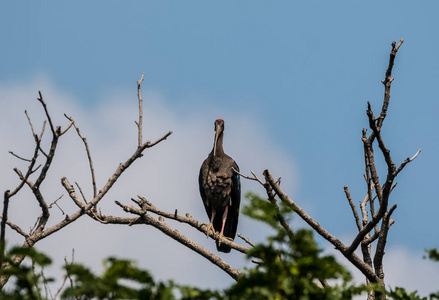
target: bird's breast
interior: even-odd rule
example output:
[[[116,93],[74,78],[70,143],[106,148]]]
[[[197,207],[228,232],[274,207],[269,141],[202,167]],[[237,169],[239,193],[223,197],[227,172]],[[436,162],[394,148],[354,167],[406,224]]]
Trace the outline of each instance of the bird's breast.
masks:
[[[218,209],[224,208],[225,206],[230,205],[232,180],[230,176],[229,176],[224,172],[213,172],[209,169],[206,180],[206,184],[207,188],[205,191],[210,203]]]

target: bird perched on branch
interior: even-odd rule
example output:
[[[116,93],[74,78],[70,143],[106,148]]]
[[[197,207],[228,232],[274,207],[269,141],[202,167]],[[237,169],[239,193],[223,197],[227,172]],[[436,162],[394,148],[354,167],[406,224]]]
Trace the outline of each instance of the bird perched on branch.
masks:
[[[224,152],[223,147],[224,125],[224,120],[218,118],[215,122],[215,134],[214,145],[212,150],[200,168],[199,181],[199,187],[204,206],[210,221],[207,231],[207,237],[212,231],[216,238],[217,251],[228,253],[232,249],[221,241],[225,238],[233,241],[237,228],[241,193],[240,186],[239,168],[235,161]]]

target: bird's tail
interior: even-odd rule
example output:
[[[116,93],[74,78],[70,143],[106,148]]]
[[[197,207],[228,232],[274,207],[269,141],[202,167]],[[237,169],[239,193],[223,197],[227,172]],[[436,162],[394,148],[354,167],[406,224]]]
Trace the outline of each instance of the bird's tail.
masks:
[[[220,246],[217,240],[216,243],[217,251],[221,252],[228,253],[231,251],[231,247],[227,245],[226,245],[223,243],[222,242]]]

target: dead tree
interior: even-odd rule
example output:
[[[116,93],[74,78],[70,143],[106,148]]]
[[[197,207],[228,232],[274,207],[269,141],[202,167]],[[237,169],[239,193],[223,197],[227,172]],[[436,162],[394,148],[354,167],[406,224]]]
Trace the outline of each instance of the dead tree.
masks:
[[[54,126],[46,104],[40,91],[38,100],[44,108],[46,117],[40,133],[36,134],[31,119],[25,111],[35,142],[33,154],[30,159],[24,158],[10,151],[10,154],[19,159],[29,163],[26,174],[14,167],[15,172],[21,181],[14,190],[8,190],[4,192],[3,210],[1,225],[1,243],[6,240],[6,225],[22,236],[24,240],[22,247],[32,247],[39,241],[51,235],[85,215],[100,223],[106,224],[137,225],[141,224],[153,226],[207,259],[222,269],[233,278],[237,279],[241,272],[207,249],[193,241],[165,223],[163,218],[169,218],[189,225],[206,235],[206,224],[195,220],[187,212],[186,216],[181,216],[176,213],[168,213],[158,209],[143,197],[139,195],[138,200],[132,199],[139,207],[128,206],[116,201],[115,203],[131,214],[138,215],[134,217],[128,217],[108,216],[102,213],[98,206],[100,202],[124,172],[128,168],[138,159],[142,157],[146,149],[155,146],[172,134],[171,130],[155,142],[143,141],[143,102],[141,94],[141,84],[144,78],[144,73],[137,82],[137,91],[139,106],[139,118],[136,122],[138,133],[137,149],[125,162],[120,164],[101,189],[97,189],[95,174],[91,152],[86,139],[82,134],[74,119],[64,114],[68,122],[64,129],[59,126]],[[48,173],[52,164],[60,138],[73,126],[82,141],[88,161],[91,177],[93,199],[88,203],[80,186],[75,182],[77,189],[71,184],[66,177],[61,178],[61,184],[78,208],[76,212],[66,214],[66,218],[51,227],[45,228],[50,216],[50,210],[59,199],[48,205],[40,187]],[[9,203],[19,192],[24,186],[28,186],[32,192],[41,209],[41,212],[34,225],[28,233],[18,225],[8,218]],[[45,151],[41,145],[47,122],[49,123],[52,135],[50,150]],[[237,250],[244,254],[249,248],[232,242],[228,242]],[[10,277],[3,275],[0,279],[0,291]],[[3,263],[4,248],[0,254],[1,268],[8,268],[7,263]],[[14,262],[19,264],[24,260],[24,256],[14,257]],[[39,156],[43,156],[43,161],[40,165],[36,166]],[[155,213],[158,217],[151,216],[148,212]],[[215,238],[214,234],[210,233],[211,238]],[[32,177],[36,177],[36,181],[32,181]]]
[[[38,99],[44,110],[47,120],[43,123],[41,131],[38,135],[31,120],[26,110],[25,113],[34,139],[35,145],[31,158],[25,158],[18,155],[11,151],[10,154],[29,163],[27,170],[23,172],[17,168],[13,168],[21,182],[12,190],[4,191],[3,210],[1,224],[1,231],[0,240],[4,245],[7,225],[16,232],[24,237],[24,241],[22,247],[32,247],[39,241],[51,235],[77,220],[82,216],[87,215],[96,220],[101,221],[100,213],[96,209],[99,203],[124,172],[128,168],[138,159],[142,156],[145,150],[154,146],[164,140],[173,133],[170,131],[155,142],[148,141],[144,143],[141,141],[142,135],[142,114],[140,114],[138,125],[139,136],[139,140],[137,148],[131,156],[125,162],[120,164],[101,189],[97,190],[94,170],[90,150],[86,139],[81,133],[77,125],[72,117],[65,116],[69,123],[64,128],[54,125],[48,109],[40,91]],[[63,136],[72,126],[76,129],[78,135],[84,144],[89,163],[93,190],[93,199],[88,203],[80,199],[77,195],[74,188],[68,182],[66,178],[61,178],[61,183],[65,188],[70,197],[78,206],[78,210],[72,213],[66,214],[65,218],[54,225],[46,229],[46,225],[51,216],[49,211],[56,203],[59,199],[50,204],[48,204],[40,188],[51,168],[59,141]],[[27,232],[11,220],[8,219],[8,211],[11,200],[26,186],[31,190],[35,199],[38,203],[41,209],[41,214],[38,216],[34,226]],[[47,123],[49,124],[51,135],[51,139],[50,148],[45,150],[41,144]],[[9,277],[3,275],[0,279],[0,289],[8,281]],[[2,249],[0,256],[1,268],[8,268],[8,264],[3,264],[4,249]],[[17,256],[13,258],[15,263],[20,263],[25,257],[21,256]],[[143,73],[141,78],[138,83],[139,101],[141,107],[140,83],[143,79]],[[80,185],[76,184],[81,194],[83,195]],[[38,166],[39,157],[42,157],[42,162]]]
[[[415,155],[407,158],[397,167],[393,160],[381,134],[383,123],[386,117],[390,101],[390,92],[392,79],[392,71],[396,54],[403,42],[402,38],[398,44],[393,42],[385,78],[382,82],[384,86],[384,97],[382,107],[379,116],[375,116],[372,110],[370,102],[367,103],[366,113],[368,117],[371,133],[367,137],[367,129],[363,129],[361,139],[363,143],[365,170],[364,177],[366,185],[365,195],[359,206],[358,210],[349,190],[348,186],[344,186],[344,191],[354,217],[358,231],[356,236],[349,245],[344,244],[316,221],[290,197],[281,189],[279,181],[274,179],[271,173],[267,169],[263,173],[265,182],[260,179],[253,172],[253,177],[246,177],[259,182],[265,188],[269,201],[276,205],[278,199],[292,207],[297,214],[316,232],[329,242],[365,276],[367,284],[377,283],[385,287],[383,261],[389,228],[395,222],[390,217],[398,205],[389,206],[389,198],[391,193],[396,186],[395,178],[403,170],[405,166],[416,158],[421,150],[417,151]],[[374,144],[378,146],[379,150],[387,165],[387,173],[384,181],[379,178],[374,156]],[[384,295],[375,295],[373,291],[368,293],[368,299],[373,299],[377,296],[384,297]],[[287,232],[291,231],[288,224],[281,222]],[[359,248],[361,249],[362,258],[353,252]],[[375,250],[372,254],[372,243],[376,243]]]
[[[359,270],[364,274],[367,284],[376,283],[385,287],[383,261],[389,228],[394,222],[390,217],[398,205],[389,206],[389,197],[396,185],[395,178],[403,170],[405,166],[416,158],[421,150],[417,151],[415,155],[406,159],[397,167],[393,160],[381,134],[383,123],[386,117],[390,101],[390,92],[392,79],[392,71],[396,55],[403,42],[402,38],[397,45],[393,41],[388,66],[383,82],[384,88],[384,98],[379,116],[375,116],[368,101],[366,114],[367,114],[371,133],[367,137],[367,129],[362,130],[361,140],[363,141],[365,169],[364,177],[366,185],[366,191],[358,210],[347,186],[344,187],[345,194],[353,213],[358,232],[350,244],[346,245],[328,231],[316,221],[290,197],[286,194],[280,186],[280,180],[275,180],[268,170],[263,171],[264,182],[252,171],[252,177],[239,174],[245,178],[256,181],[264,187],[269,201],[276,207],[279,200],[292,207],[297,214],[315,231],[329,242]],[[154,226],[166,234],[212,261],[234,278],[239,274],[239,270],[231,272],[224,268],[221,261],[213,254],[191,243],[177,231],[173,232],[170,227],[163,222],[157,221],[147,213],[153,213],[165,218],[187,223],[205,234],[206,227],[188,215],[184,217],[177,215],[177,210],[174,214],[161,211],[143,197],[138,196],[140,200],[131,199],[137,204],[139,208],[115,202],[127,212],[139,216],[137,220],[142,219],[144,223]],[[387,173],[384,182],[379,178],[374,156],[374,144],[378,146],[380,153],[384,157],[387,167]],[[279,221],[289,236],[293,234],[289,225],[281,215]],[[248,248],[229,241],[224,242],[239,251],[245,252]],[[369,292],[368,299],[385,296]],[[355,252],[360,246],[362,257],[358,256]],[[376,243],[375,250],[372,254],[372,243]]]
[[[144,74],[137,83],[139,107],[139,120],[135,122],[138,130],[137,149],[125,163],[121,163],[103,187],[98,191],[96,185],[92,157],[86,138],[81,133],[73,118],[65,116],[69,122],[65,128],[54,127],[42,95],[38,98],[44,109],[52,134],[52,142],[48,153],[41,148],[41,141],[46,123],[44,122],[40,135],[36,134],[29,117],[29,122],[35,142],[35,148],[31,159],[25,159],[11,152],[16,157],[29,162],[28,171],[23,174],[19,169],[14,169],[20,179],[20,183],[12,192],[8,190],[4,194],[4,203],[1,227],[1,240],[5,241],[5,226],[7,225],[24,237],[23,247],[32,247],[35,243],[68,225],[82,216],[87,215],[94,220],[103,224],[138,225],[147,225],[155,227],[166,235],[199,254],[223,270],[236,280],[242,273],[202,245],[196,243],[165,222],[166,219],[184,223],[206,235],[207,225],[196,220],[187,212],[184,217],[176,212],[166,212],[158,208],[141,195],[131,199],[135,205],[129,205],[116,201],[114,202],[133,217],[125,217],[106,215],[96,208],[98,204],[122,174],[132,163],[143,155],[144,150],[152,147],[165,139],[172,133],[171,131],[155,142],[143,142],[142,131],[143,105],[140,91]],[[393,42],[388,67],[383,81],[384,87],[384,101],[379,116],[375,116],[369,102],[366,111],[371,131],[368,137],[366,128],[362,130],[362,140],[364,148],[366,192],[358,210],[346,185],[344,189],[348,203],[351,207],[358,231],[350,245],[346,245],[317,222],[286,194],[280,186],[280,180],[275,180],[268,170],[263,171],[264,182],[253,171],[251,177],[240,174],[245,178],[258,182],[265,190],[269,201],[277,208],[280,200],[293,208],[295,212],[315,231],[329,242],[359,270],[364,274],[367,283],[378,283],[385,287],[384,280],[383,258],[389,229],[393,222],[391,216],[397,205],[389,206],[389,197],[396,185],[395,178],[407,164],[416,158],[420,150],[412,157],[405,160],[397,168],[380,134],[387,112],[390,100],[390,91],[392,80],[392,71],[395,57],[403,41],[402,38],[399,43]],[[78,192],[65,176],[60,181],[72,201],[78,206],[78,210],[50,228],[45,229],[51,205],[47,204],[39,188],[50,168],[59,138],[73,126],[84,145],[90,168],[93,191],[93,200],[86,202],[81,189],[77,184]],[[41,208],[41,214],[31,231],[27,233],[7,218],[9,201],[26,185],[31,189]],[[374,144],[377,145],[387,164],[387,174],[384,182],[380,181],[374,158]],[[248,251],[249,247],[227,240],[221,241],[244,254]],[[281,215],[278,220],[288,235],[294,234],[288,224]],[[37,158],[41,153],[45,161],[42,168],[36,166]],[[8,278],[0,278],[0,287],[4,285]],[[35,183],[29,178],[34,174],[38,174]],[[376,295],[372,292],[368,294],[368,299],[374,299]],[[238,234],[245,242],[253,246],[248,239]],[[355,252],[360,246],[362,257],[358,256]],[[376,243],[375,252],[372,254],[372,243]],[[215,240],[215,234],[210,232],[209,236]],[[16,257],[16,261],[21,261],[24,257]]]

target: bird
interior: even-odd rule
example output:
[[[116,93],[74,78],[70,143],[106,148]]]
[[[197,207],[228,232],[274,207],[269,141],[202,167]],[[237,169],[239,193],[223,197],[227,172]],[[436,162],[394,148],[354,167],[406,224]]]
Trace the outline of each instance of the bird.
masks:
[[[213,148],[201,166],[199,176],[199,188],[201,196],[205,209],[210,221],[208,226],[206,235],[209,236],[211,230],[216,238],[216,243],[217,251],[228,253],[231,251],[231,247],[221,242],[224,238],[232,241],[235,237],[238,223],[241,192],[239,169],[238,165],[231,157],[224,153],[223,147],[224,127],[224,119],[218,119],[214,121],[215,135]]]

